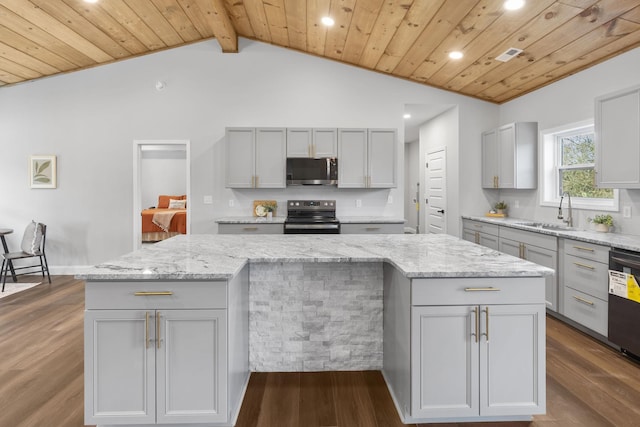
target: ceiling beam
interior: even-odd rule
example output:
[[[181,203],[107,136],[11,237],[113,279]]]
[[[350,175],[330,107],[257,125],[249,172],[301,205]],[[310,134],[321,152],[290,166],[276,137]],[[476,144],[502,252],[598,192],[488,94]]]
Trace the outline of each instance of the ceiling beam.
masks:
[[[214,35],[221,47],[223,52],[228,53],[238,53],[238,37],[235,29],[224,5],[224,0],[198,0],[198,5],[205,16],[210,26],[213,31]]]

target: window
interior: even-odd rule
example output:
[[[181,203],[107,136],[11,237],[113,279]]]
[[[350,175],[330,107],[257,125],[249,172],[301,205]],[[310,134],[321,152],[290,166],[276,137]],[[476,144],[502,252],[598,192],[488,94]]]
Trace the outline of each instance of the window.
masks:
[[[543,146],[543,187],[541,205],[558,206],[562,194],[567,192],[571,195],[573,206],[577,208],[600,210],[618,210],[618,190],[599,188],[595,186],[595,147],[593,121],[588,121],[549,130],[542,132]]]

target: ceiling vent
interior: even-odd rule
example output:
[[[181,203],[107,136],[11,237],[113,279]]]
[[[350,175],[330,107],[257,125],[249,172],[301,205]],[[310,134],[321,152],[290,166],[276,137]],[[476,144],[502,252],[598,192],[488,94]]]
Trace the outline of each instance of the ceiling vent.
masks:
[[[523,51],[522,49],[514,48],[509,48],[509,49],[497,57],[495,59],[502,62],[506,62],[510,60],[518,55]]]

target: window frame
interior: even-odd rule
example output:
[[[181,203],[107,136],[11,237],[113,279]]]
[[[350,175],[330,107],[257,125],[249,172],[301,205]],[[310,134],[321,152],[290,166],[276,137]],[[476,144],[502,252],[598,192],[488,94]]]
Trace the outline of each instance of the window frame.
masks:
[[[540,131],[540,159],[540,175],[541,179],[540,206],[558,207],[561,199],[559,194],[560,186],[560,170],[580,169],[591,168],[591,164],[561,166],[561,148],[557,138],[559,135],[576,134],[594,127],[594,119],[582,121]],[[605,211],[619,211],[619,193],[618,189],[613,189],[613,199],[602,199],[575,197],[571,196],[572,208],[579,209]],[[595,161],[593,167],[595,171]]]

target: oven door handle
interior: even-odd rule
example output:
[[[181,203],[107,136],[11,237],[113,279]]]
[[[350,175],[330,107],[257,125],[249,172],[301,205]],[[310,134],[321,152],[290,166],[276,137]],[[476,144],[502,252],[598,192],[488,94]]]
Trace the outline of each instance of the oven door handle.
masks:
[[[288,229],[323,229],[332,230],[337,229],[339,228],[339,224],[285,224],[285,228]]]
[[[634,268],[635,269],[640,269],[640,262],[636,262],[625,258],[621,258],[613,256],[611,258],[612,262],[613,261],[624,267]]]

